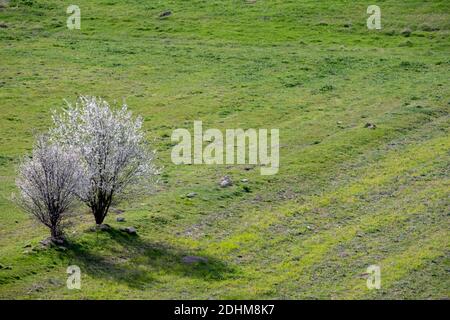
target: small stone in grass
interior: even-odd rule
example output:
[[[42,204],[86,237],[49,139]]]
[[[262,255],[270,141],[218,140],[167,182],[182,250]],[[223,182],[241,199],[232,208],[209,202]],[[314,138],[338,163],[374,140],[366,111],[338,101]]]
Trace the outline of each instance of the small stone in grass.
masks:
[[[125,218],[123,217],[117,217],[116,220],[118,222],[125,222]]]
[[[39,292],[43,291],[44,289],[44,287],[42,285],[38,284],[33,284],[29,290],[28,289],[28,293]]]
[[[54,244],[58,245],[62,245],[64,244],[64,240],[62,239],[53,239],[51,240]]]
[[[192,198],[196,196],[198,194],[195,192],[191,192],[186,195],[187,197],[188,198]]]
[[[51,237],[47,238],[39,242],[44,246],[48,246],[52,244],[51,238],[49,238]]]
[[[165,11],[159,14],[160,19],[161,18],[165,18],[173,14],[172,13],[170,10],[166,10],[168,11]]]
[[[402,30],[401,33],[403,36],[408,37],[410,36],[412,32],[411,29],[407,28],[406,28]]]
[[[98,229],[102,231],[107,231],[111,229],[110,225],[106,224],[102,224],[96,227],[98,228]]]
[[[123,227],[125,228],[120,228],[120,231],[133,235],[136,235],[137,234],[137,230],[133,227]]]
[[[232,185],[232,181],[230,177],[229,176],[225,176],[223,177],[222,177],[219,183],[220,187],[222,187],[223,188],[228,187]]]
[[[375,124],[371,123],[366,123],[364,127],[367,128],[372,129],[376,129],[377,126]]]

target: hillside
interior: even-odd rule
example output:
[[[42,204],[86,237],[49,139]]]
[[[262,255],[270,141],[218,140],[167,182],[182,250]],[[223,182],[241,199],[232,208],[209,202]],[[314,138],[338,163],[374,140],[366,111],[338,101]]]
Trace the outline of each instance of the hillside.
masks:
[[[450,128],[450,1],[380,1],[382,30],[367,30],[366,1],[235,1],[126,1],[122,0],[76,1],[81,10],[81,30],[67,30],[66,3],[54,0],[3,0],[0,10],[0,215],[0,298],[5,299],[439,299],[449,298]],[[83,206],[76,212],[67,231],[68,247],[43,249],[39,242],[49,233],[10,201],[15,188],[16,168],[21,157],[31,151],[34,132],[46,130],[51,124],[51,110],[63,108],[65,99],[73,102],[79,94],[102,96],[110,102],[125,99],[133,114],[143,116],[147,138],[154,143],[163,172],[156,194],[115,206],[105,221],[114,228],[107,232],[90,232],[95,220]],[[171,161],[172,131],[180,127],[192,131],[195,120],[203,121],[203,128],[276,128],[280,130],[280,169],[276,175],[262,176],[257,165],[174,165]],[[78,264],[82,273],[82,290],[66,289],[66,267]],[[372,264],[381,266],[381,290],[367,290],[365,269]],[[117,230],[122,226],[135,226],[139,235],[133,238]],[[190,264],[183,261],[184,256],[202,256],[207,262]],[[234,185],[221,189],[218,181],[228,174]],[[123,224],[115,220],[119,215],[127,219]],[[166,18],[159,15],[165,11],[172,12]]]

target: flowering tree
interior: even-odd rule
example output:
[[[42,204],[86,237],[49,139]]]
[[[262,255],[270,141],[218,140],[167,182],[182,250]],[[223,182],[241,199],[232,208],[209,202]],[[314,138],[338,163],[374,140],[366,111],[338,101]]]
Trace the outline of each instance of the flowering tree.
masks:
[[[60,115],[55,114],[53,118],[56,127],[50,131],[53,139],[74,150],[80,155],[80,164],[83,170],[82,183],[78,193],[79,198],[88,205],[92,212],[98,225],[102,224],[113,201],[126,198],[139,192],[148,191],[155,181],[154,177],[159,173],[154,164],[154,151],[149,150],[144,138],[141,118],[133,119],[125,104],[118,110],[111,109],[107,102],[100,98],[90,97],[80,97],[74,107],[69,102],[66,110]]]
[[[20,192],[20,201],[18,202],[21,207],[50,229],[52,241],[62,238],[62,228],[61,223],[69,208],[73,203],[76,198],[75,194],[79,186],[81,172],[76,164],[78,163],[78,158],[75,153],[64,149],[57,145],[49,142],[48,138],[44,136],[39,136],[33,149],[32,157],[28,157],[23,160],[19,167],[19,173],[16,183]]]

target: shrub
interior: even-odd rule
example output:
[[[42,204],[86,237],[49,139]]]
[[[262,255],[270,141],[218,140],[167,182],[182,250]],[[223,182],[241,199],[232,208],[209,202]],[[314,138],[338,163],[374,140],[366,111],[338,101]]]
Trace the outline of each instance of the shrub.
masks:
[[[79,187],[81,172],[79,166],[73,165],[78,163],[77,155],[73,152],[64,149],[59,145],[51,143],[48,138],[44,136],[39,136],[35,144],[32,153],[32,157],[27,157],[23,159],[19,167],[18,177],[16,183],[20,191],[20,197],[18,204],[27,212],[33,216],[40,222],[50,229],[52,240],[61,239],[63,235],[62,224],[63,219],[76,198],[75,194]]]

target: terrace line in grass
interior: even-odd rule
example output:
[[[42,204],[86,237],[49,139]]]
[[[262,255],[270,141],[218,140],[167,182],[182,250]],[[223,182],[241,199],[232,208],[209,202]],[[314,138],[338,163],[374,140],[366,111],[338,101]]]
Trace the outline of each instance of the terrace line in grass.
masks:
[[[226,129],[225,136],[225,149],[224,151],[223,134],[219,129],[208,129],[203,134],[202,121],[194,121],[193,158],[192,155],[192,144],[191,133],[186,129],[177,129],[172,132],[171,140],[179,143],[173,147],[171,154],[173,164],[224,164],[224,157],[223,153],[225,152],[225,164],[259,164],[263,166],[260,169],[261,175],[273,175],[277,173],[279,168],[279,129],[271,129],[270,150],[270,156],[268,153],[268,129],[259,129],[258,132],[254,129]],[[246,153],[246,142],[248,139],[248,153]],[[203,142],[210,142],[204,149]]]

